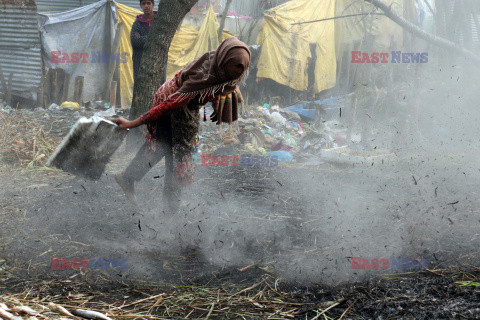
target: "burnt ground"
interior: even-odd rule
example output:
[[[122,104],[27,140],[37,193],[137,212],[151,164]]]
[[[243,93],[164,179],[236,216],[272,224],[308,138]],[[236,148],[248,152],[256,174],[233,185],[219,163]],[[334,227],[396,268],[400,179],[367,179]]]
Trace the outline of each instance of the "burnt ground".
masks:
[[[19,292],[30,288],[44,294],[39,284],[49,283],[47,291],[67,298],[74,292],[99,292],[99,299],[118,301],[155,293],[165,284],[225,287],[233,286],[247,287],[258,282],[267,275],[277,280],[285,297],[297,303],[295,317],[299,319],[313,319],[328,301],[342,301],[328,311],[328,317],[339,319],[349,306],[345,319],[479,319],[479,287],[461,287],[454,281],[465,280],[478,281],[478,269],[470,267],[478,264],[478,200],[476,196],[479,172],[461,161],[469,156],[434,157],[428,162],[411,151],[410,156],[372,164],[348,165],[323,164],[318,166],[284,165],[272,168],[214,168],[198,166],[195,184],[184,193],[185,207],[174,216],[162,208],[163,164],[156,166],[138,186],[139,208],[127,201],[114,181],[112,173],[119,171],[129,159],[120,151],[100,181],[89,181],[58,171],[22,171],[7,165],[2,166],[1,175],[2,240],[1,255],[6,261],[8,277],[0,289],[5,293]],[[428,259],[430,271],[397,274],[392,270],[351,270],[351,256],[370,258],[410,257]],[[128,258],[128,270],[51,270],[51,257],[74,258]],[[163,308],[152,312],[168,318],[182,318],[188,312],[167,316]],[[257,315],[247,314],[247,318],[262,318],[259,306]],[[210,317],[222,319],[222,315],[214,313]],[[164,292],[176,290],[169,286]],[[242,318],[231,314],[228,318]]]
[[[269,168],[225,167],[197,167],[197,176],[193,185],[184,192],[182,210],[173,215],[162,207],[163,164],[157,165],[137,186],[138,208],[128,202],[113,179],[113,174],[123,169],[131,156],[121,147],[107,168],[105,175],[97,181],[90,181],[61,172],[40,167],[28,168],[3,162],[0,167],[0,255],[2,300],[10,293],[19,299],[35,298],[37,302],[52,300],[65,305],[90,307],[100,300],[104,305],[95,305],[96,310],[107,312],[115,318],[141,319],[226,318],[262,319],[266,318],[297,319],[479,319],[479,206],[478,187],[480,180],[477,99],[462,99],[462,118],[453,106],[461,99],[455,95],[445,97],[435,91],[431,96],[449,107],[438,110],[440,105],[424,106],[420,111],[417,129],[412,125],[408,128],[392,125],[404,143],[385,160],[354,164],[324,163],[309,166],[295,162]],[[367,259],[426,259],[428,270],[420,271],[365,269],[352,269],[352,256]],[[110,268],[114,264],[83,270],[52,270],[52,256],[67,259],[127,259],[128,269]],[[156,305],[145,306],[136,300],[165,293]],[[62,137],[74,119],[63,114],[69,121],[50,131]],[[135,316],[120,315],[121,308],[132,303],[137,307]],[[375,137],[379,141],[382,135],[379,131]],[[242,297],[237,304],[232,297]]]

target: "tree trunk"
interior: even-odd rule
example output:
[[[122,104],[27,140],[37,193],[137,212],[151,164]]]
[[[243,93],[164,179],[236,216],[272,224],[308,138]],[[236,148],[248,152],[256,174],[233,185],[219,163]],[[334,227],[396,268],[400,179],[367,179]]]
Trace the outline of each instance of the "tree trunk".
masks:
[[[460,47],[453,42],[443,38],[438,37],[434,35],[424,31],[393,11],[386,3],[381,0],[365,0],[363,1],[368,2],[379,8],[384,12],[386,16],[406,30],[412,33],[418,37],[427,41],[440,47],[449,49],[453,51],[461,54],[473,60],[477,63],[480,63],[480,57],[474,53],[464,48]]]
[[[149,110],[155,93],[159,87],[167,61],[170,44],[178,26],[186,15],[198,0],[161,0],[158,6],[158,14],[153,23],[149,32],[147,41],[144,48],[138,76],[135,80],[134,87],[132,106],[130,113],[130,119],[136,119],[143,113]]]

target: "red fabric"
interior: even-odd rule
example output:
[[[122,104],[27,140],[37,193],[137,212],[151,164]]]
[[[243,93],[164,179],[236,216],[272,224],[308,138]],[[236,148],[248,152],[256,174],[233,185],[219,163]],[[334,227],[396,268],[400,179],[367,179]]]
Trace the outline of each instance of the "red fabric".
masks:
[[[166,115],[188,103],[193,98],[181,97],[178,93],[179,86],[182,70],[180,70],[171,78],[164,83],[157,91],[154,97],[152,105],[153,107],[147,112],[140,116],[142,123],[147,124],[148,132],[145,138],[147,141],[151,142],[151,146],[152,150],[157,149],[159,144],[153,142],[158,142],[163,141],[159,126],[156,120],[161,120],[162,115]],[[218,105],[219,96],[215,97],[207,97],[206,101],[217,101]]]
[[[175,110],[176,108],[180,107],[184,104],[188,103],[189,100],[178,99],[180,98],[174,95],[177,91],[179,89],[179,85],[178,85],[181,74],[181,69],[171,78],[164,83],[156,92],[153,100],[152,107],[148,112],[144,113],[141,117],[142,122],[147,124],[152,122],[158,119],[163,114],[166,112]]]
[[[142,15],[137,15],[136,19],[140,21],[140,22],[147,23],[147,31],[149,31],[149,29],[154,20],[148,21],[145,17],[144,14],[140,14]],[[155,11],[153,12],[154,16],[154,19],[155,19],[157,15],[157,11]]]
[[[172,146],[166,146],[165,143],[172,143],[172,137],[168,138],[171,124],[169,121],[163,121],[170,118],[165,116],[182,107],[192,101],[192,104],[201,105],[198,101],[198,97],[192,97],[178,92],[180,87],[181,79],[180,79],[182,71],[179,71],[175,76],[165,82],[157,91],[153,99],[152,108],[141,116],[142,123],[147,124],[148,131],[146,139],[150,143],[145,155],[148,159],[151,152],[161,152],[166,153],[166,150],[158,150],[167,147],[172,149],[173,157],[174,158],[173,165],[174,175],[172,183],[176,186],[181,186],[189,184],[193,181],[194,173],[194,166],[192,159],[195,142],[192,146],[180,144],[173,142]],[[220,97],[206,96],[203,103],[214,100],[218,103]],[[178,129],[175,134],[179,134]],[[200,119],[195,120],[200,122]]]
[[[141,116],[142,123],[149,123],[154,121],[160,118],[164,114],[170,113],[176,109],[181,107],[188,103],[192,98],[190,97],[175,95],[170,98],[166,100],[155,106],[147,112]]]
[[[154,97],[152,105],[153,107],[147,112],[140,116],[143,123],[148,124],[160,118],[163,114],[167,114],[172,112],[176,109],[181,107],[191,101],[194,97],[189,97],[185,95],[180,95],[179,90],[180,86],[182,69],[175,74],[175,76],[166,81],[157,91]],[[219,97],[207,96],[202,104],[211,101],[214,103],[219,101]]]

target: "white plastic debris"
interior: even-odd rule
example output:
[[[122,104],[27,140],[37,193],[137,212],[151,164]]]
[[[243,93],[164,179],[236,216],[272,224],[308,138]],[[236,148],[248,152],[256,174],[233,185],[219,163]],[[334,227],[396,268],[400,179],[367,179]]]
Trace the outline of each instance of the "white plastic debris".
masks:
[[[115,115],[116,113],[115,106],[104,111],[100,111],[95,113],[94,116],[101,117],[111,117]]]
[[[51,111],[55,110],[59,110],[60,108],[57,104],[53,103],[49,106],[48,110],[52,110]]]
[[[273,122],[284,125],[286,123],[286,119],[278,112],[273,112],[270,114],[270,118]]]

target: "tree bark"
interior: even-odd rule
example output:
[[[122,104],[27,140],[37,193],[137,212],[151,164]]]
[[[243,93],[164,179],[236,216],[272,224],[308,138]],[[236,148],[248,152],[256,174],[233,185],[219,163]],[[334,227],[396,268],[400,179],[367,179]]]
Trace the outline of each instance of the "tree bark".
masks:
[[[427,41],[433,44],[453,51],[461,54],[473,60],[478,63],[480,63],[480,57],[468,50],[459,46],[453,42],[443,38],[434,35],[424,31],[393,11],[387,4],[380,0],[365,0],[363,1],[368,2],[379,8],[384,12],[386,16],[406,30],[412,33],[418,37]]]
[[[149,110],[155,93],[160,85],[165,66],[166,66],[170,44],[178,26],[186,15],[198,0],[161,0],[158,6],[158,14],[152,24],[143,52],[139,73],[134,84],[132,107],[130,111],[130,119],[136,119],[143,113]]]

